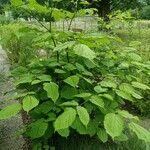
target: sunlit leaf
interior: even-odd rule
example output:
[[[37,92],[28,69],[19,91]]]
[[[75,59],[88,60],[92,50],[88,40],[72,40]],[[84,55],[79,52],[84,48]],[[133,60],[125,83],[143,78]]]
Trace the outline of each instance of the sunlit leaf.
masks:
[[[71,126],[75,119],[76,115],[76,111],[72,108],[69,108],[65,109],[65,111],[61,114],[60,114],[54,123],[54,127],[56,131],[58,131],[62,129],[65,129]]]
[[[121,135],[122,132],[124,128],[124,122],[122,118],[118,115],[113,113],[110,113],[106,115],[104,121],[104,126],[106,130],[107,133],[113,138]]]
[[[21,104],[17,103],[10,105],[4,108],[0,111],[0,120],[4,119],[8,119],[14,116],[18,113],[19,113],[21,109],[22,109]]]
[[[83,124],[83,125],[87,126],[90,120],[90,119],[89,115],[87,111],[84,107],[78,106],[77,107],[77,112],[81,121]]]

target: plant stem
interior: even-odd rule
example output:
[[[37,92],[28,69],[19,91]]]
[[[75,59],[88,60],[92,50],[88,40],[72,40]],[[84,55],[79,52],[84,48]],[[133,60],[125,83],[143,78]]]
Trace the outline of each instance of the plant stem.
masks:
[[[74,17],[75,19],[76,13],[77,12],[75,12],[71,19],[68,27],[68,32],[71,28],[71,27]]]
[[[49,25],[50,23],[50,29],[49,29],[51,33],[52,31],[52,18],[53,8],[51,8],[50,16],[50,20]]]
[[[68,52],[66,53],[67,57],[67,61],[69,64],[69,53]]]
[[[57,62],[59,62],[59,52],[57,50]]]
[[[71,28],[71,26],[73,21],[76,16],[78,9],[78,0],[77,0],[75,8],[75,11],[71,19],[68,27],[68,32]]]

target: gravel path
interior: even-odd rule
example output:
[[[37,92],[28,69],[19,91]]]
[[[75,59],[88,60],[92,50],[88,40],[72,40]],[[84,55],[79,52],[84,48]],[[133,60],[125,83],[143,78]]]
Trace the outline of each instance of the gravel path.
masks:
[[[17,136],[16,131],[23,125],[21,115],[17,115],[17,116],[12,118],[8,120],[2,121],[0,121],[0,150],[23,150],[24,145],[25,147],[25,142],[22,136]],[[6,107],[8,105],[14,102],[12,101],[4,101],[5,98],[6,100],[6,96],[4,96],[4,93],[13,89],[14,87],[11,81],[12,80],[3,80],[3,81],[0,79],[0,108]],[[8,62],[7,56],[4,50],[0,47],[0,78],[3,78],[1,77],[7,78],[5,77],[9,74],[9,70],[10,66]]]

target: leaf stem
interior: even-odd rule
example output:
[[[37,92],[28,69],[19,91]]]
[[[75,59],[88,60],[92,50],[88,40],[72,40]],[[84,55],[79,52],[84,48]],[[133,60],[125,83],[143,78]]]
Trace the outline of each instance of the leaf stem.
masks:
[[[70,62],[69,59],[69,52],[66,53],[67,57],[67,62],[69,63]]]

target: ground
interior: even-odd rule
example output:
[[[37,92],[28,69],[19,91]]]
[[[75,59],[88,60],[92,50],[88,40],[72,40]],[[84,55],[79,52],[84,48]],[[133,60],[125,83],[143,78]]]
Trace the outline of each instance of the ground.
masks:
[[[25,142],[22,136],[17,137],[17,135],[16,131],[22,126],[22,120],[21,115],[17,115],[17,116],[5,121],[0,121],[0,150],[21,150],[25,144]],[[13,89],[14,89],[14,87],[11,80],[6,80],[7,76],[9,73],[9,65],[5,51],[0,47],[0,82],[0,102],[1,108],[6,106],[9,104],[13,103],[13,101],[4,101],[5,98],[6,100],[6,96],[4,96],[4,93]]]

